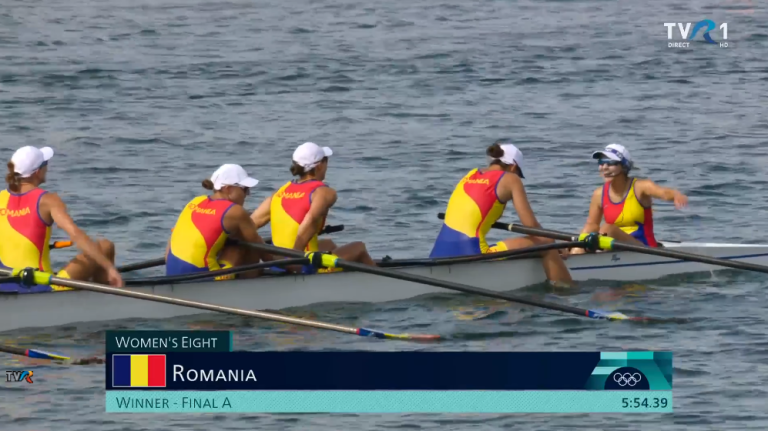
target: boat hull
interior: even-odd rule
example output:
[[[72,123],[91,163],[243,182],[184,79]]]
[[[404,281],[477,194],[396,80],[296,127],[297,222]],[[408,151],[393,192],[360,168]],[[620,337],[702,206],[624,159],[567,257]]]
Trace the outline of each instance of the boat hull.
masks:
[[[455,292],[431,286],[360,273],[341,272],[321,275],[289,275],[243,280],[162,285],[131,288],[146,293],[244,309],[279,309],[331,302],[383,302],[407,299],[426,294]],[[48,327],[84,322],[108,321],[131,318],[155,319],[206,313],[204,310],[87,291],[65,291],[49,293],[0,295],[0,332],[29,327]],[[575,280],[607,280],[630,281],[651,280],[670,275],[723,269],[723,267],[628,252],[602,253],[572,256],[566,262]],[[521,259],[393,268],[401,271],[498,291],[510,291],[546,281],[539,258]],[[768,245],[686,244],[666,244],[669,249],[758,264],[768,264]]]

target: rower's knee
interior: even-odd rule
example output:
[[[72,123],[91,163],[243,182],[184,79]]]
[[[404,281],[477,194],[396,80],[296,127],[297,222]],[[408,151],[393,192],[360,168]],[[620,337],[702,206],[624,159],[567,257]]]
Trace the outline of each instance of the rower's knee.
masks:
[[[554,243],[555,241],[554,239],[545,237],[530,237],[531,241],[536,245],[544,245]]]
[[[115,254],[115,248],[114,243],[106,239],[102,239],[97,240],[97,244],[100,250],[105,257],[114,262]]]

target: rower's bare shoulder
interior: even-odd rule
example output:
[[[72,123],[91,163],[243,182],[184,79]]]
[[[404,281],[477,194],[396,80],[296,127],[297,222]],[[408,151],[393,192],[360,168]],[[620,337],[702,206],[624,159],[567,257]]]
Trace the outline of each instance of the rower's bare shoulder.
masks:
[[[642,191],[646,190],[650,187],[652,187],[656,185],[651,179],[645,178],[636,178],[634,186],[637,191]]]
[[[66,208],[66,206],[61,198],[58,193],[54,192],[47,191],[40,197],[40,204],[45,208],[57,207],[58,206]]]
[[[601,199],[602,197],[603,188],[602,187],[597,187],[593,192],[592,197],[593,201],[595,199]]]
[[[510,189],[518,187],[524,187],[522,180],[518,175],[510,173],[506,173],[502,178],[502,183],[510,187]]]

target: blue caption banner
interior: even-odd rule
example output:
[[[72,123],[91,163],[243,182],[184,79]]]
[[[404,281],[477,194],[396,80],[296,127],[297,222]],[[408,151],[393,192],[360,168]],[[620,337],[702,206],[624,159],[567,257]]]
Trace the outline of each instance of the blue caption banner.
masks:
[[[145,390],[170,391],[491,391],[672,391],[672,352],[636,352],[329,352],[289,352],[224,352],[188,353],[172,352],[160,355],[119,355],[107,354],[106,389],[125,391]]]

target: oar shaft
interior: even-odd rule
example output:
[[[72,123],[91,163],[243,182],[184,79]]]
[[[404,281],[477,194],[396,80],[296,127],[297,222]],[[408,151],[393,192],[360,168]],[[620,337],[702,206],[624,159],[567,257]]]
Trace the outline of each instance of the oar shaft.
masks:
[[[119,296],[165,303],[175,305],[200,309],[210,311],[239,315],[247,317],[253,317],[304,326],[330,330],[346,333],[357,334],[357,328],[346,327],[327,323],[311,321],[292,317],[258,311],[244,310],[228,307],[150,294],[124,289],[105,286],[94,283],[55,277],[50,277],[50,284],[58,285]],[[0,268],[0,274],[11,274],[10,270]]]
[[[707,264],[764,273],[768,273],[768,266],[759,265],[746,262],[741,262],[678,251],[620,242],[613,240],[611,249],[621,251],[628,251],[682,260],[692,261]],[[533,228],[512,224],[501,223],[497,222],[491,227],[518,233],[555,239],[567,241],[578,241],[578,235],[571,235],[561,232],[538,228]]]
[[[594,313],[589,310],[553,303],[539,301],[519,296],[466,285],[427,277],[415,274],[406,273],[390,269],[383,269],[364,264],[336,259],[336,266],[341,268],[350,269],[355,271],[407,281],[424,284],[470,294],[476,294],[533,306],[555,310],[582,316],[595,317]],[[303,252],[262,244],[250,244],[251,247],[277,255],[281,255],[289,257],[299,257],[304,256]]]
[[[129,272],[144,269],[165,265],[166,261],[165,257],[154,259],[121,266],[116,268],[120,272]]]

